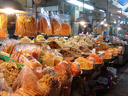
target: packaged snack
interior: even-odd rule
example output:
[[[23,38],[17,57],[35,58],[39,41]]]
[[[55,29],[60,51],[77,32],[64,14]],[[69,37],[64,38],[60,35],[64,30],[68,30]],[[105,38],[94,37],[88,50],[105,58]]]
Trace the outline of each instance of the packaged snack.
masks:
[[[1,51],[3,51],[9,54],[11,54],[15,46],[15,45],[19,43],[18,40],[10,39],[6,40],[4,40],[1,48]]]
[[[14,92],[10,95],[13,96],[44,96],[42,95],[43,93],[43,89],[41,89],[37,81],[39,80],[33,72],[28,66],[24,66],[21,71],[17,78],[14,82],[13,84],[13,88]]]
[[[54,67],[49,67],[51,66],[44,68],[42,74],[43,72],[43,76],[39,81],[40,87],[44,90],[43,95],[44,96],[59,96],[60,92],[60,84],[59,80],[56,75],[56,73],[54,69]]]
[[[41,54],[42,48],[40,45],[32,44],[17,44],[14,49],[11,56],[12,59],[15,59],[16,62],[19,62],[19,56],[23,53],[27,53],[31,55],[38,60],[39,59]]]
[[[71,65],[70,62],[65,60],[66,61],[63,61],[56,65],[54,68],[57,73],[57,78],[60,80],[61,86],[60,96],[70,96],[71,87],[72,79],[71,69]]]
[[[91,54],[85,59],[91,61],[93,60],[94,62],[94,64],[102,64],[104,59],[99,57],[98,55],[91,53],[93,54]],[[92,58],[94,59],[89,59]]]
[[[59,53],[55,51],[53,52],[50,48],[49,46],[45,46],[44,50],[43,48],[42,59],[42,63],[43,67],[48,66],[54,66],[59,63],[59,62],[63,60],[63,56],[62,58],[61,54],[59,54]]]
[[[59,62],[63,61],[63,57],[62,54],[61,54],[56,50],[54,50],[55,57],[54,58],[54,66],[56,66]]]
[[[42,65],[33,57],[29,54],[27,53],[23,53],[25,54],[21,54],[19,58],[19,62],[22,63],[22,64],[27,66],[32,69],[32,70],[38,78],[41,78],[42,76]]]
[[[6,83],[10,88],[11,86],[16,78],[17,78],[18,75],[20,70],[19,69],[18,67],[17,69],[17,65],[15,63],[11,62],[4,62],[0,64],[0,72],[4,73],[3,74],[4,79]]]
[[[2,91],[1,93],[0,91],[0,95],[3,96],[10,96],[10,93],[6,92],[7,91]]]
[[[73,76],[80,75],[81,74],[80,63],[76,62],[73,62],[71,66],[71,72]]]
[[[7,38],[7,15],[5,14],[1,14],[0,12],[0,38],[5,39],[3,38]]]
[[[51,22],[53,33],[55,35],[60,35],[62,33],[62,29],[61,24],[59,21],[59,17],[56,15],[54,15],[53,17],[52,15]]]
[[[61,35],[66,36],[66,35],[70,35],[71,33],[71,28],[69,24],[68,23],[64,23],[64,21],[61,25],[62,27],[62,31]]]
[[[36,36],[37,32],[36,34],[35,23],[35,21],[33,17],[28,15],[17,15],[16,25],[15,34],[16,35],[23,37],[24,36],[28,36],[28,37],[32,36]]]
[[[39,19],[38,21],[38,25],[37,28],[38,26],[37,30],[38,32],[43,33],[49,35],[53,35],[52,30],[52,28],[50,22],[50,18],[49,20],[48,16],[46,16],[42,15]]]
[[[12,88],[7,85],[9,84],[7,84],[5,79],[4,76],[3,72],[0,72],[0,95],[3,96],[8,96],[10,91],[11,92],[12,92]]]

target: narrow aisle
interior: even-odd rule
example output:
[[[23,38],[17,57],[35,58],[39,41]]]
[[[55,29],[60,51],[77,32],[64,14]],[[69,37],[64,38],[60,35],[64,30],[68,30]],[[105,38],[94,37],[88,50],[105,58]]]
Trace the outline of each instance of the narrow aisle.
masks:
[[[108,91],[110,92],[104,96],[128,96],[128,64],[127,64],[121,68],[118,69],[118,77],[119,75],[118,79],[119,77],[118,83],[112,91]]]

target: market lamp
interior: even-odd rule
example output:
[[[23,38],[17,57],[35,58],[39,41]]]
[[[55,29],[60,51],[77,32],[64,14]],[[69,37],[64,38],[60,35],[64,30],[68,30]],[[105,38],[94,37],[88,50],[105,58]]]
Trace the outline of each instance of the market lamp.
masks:
[[[105,22],[104,25],[106,27],[108,27],[109,23],[107,22]]]
[[[117,28],[118,32],[119,31],[122,29],[119,25]]]
[[[11,13],[15,14],[17,13],[20,14],[24,14],[28,13],[26,12],[24,7],[17,1],[15,0],[1,0],[0,3],[0,13],[13,14]]]
[[[90,24],[90,22],[86,17],[82,16],[81,17],[76,19],[76,23],[80,23],[83,27],[85,24]]]

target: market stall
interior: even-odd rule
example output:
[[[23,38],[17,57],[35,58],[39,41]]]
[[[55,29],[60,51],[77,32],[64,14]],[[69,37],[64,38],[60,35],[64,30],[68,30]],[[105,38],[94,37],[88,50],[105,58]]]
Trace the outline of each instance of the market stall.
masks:
[[[8,39],[7,21],[8,15],[2,11],[0,13],[0,37],[3,41],[1,42],[0,51],[0,96],[74,96],[75,92],[79,93],[80,96],[97,96],[101,95],[114,88],[117,82],[117,67],[124,64],[127,60],[126,57],[128,56],[127,47],[128,49],[127,43],[127,39],[119,35],[110,37],[109,42],[103,39],[106,36],[90,33],[90,34],[84,30],[86,34],[81,33],[81,35],[71,36],[71,25],[69,21],[66,16],[67,15],[51,12],[51,14],[43,10],[39,16],[37,20],[33,15],[24,11],[20,13],[15,10],[16,14],[15,31],[13,35],[18,36],[18,39]],[[99,30],[101,34],[101,28],[96,29]],[[83,29],[86,26],[82,26]],[[94,36],[99,35],[96,37]]]
[[[1,68],[6,67],[3,69],[1,69],[1,74],[3,74],[1,78],[4,78],[4,83],[2,83],[2,89],[1,94],[10,94],[13,96],[23,93],[24,94],[33,94],[41,96],[70,96],[72,86],[75,85],[74,80],[81,80],[83,77],[83,81],[84,83],[84,79],[88,84],[88,78],[91,82],[91,80],[95,80],[97,81],[98,77],[101,78],[112,77],[114,81],[116,79],[110,75],[114,73],[112,73],[108,75],[107,69],[110,67],[116,67],[117,61],[119,56],[122,52],[123,51],[122,47],[118,47],[110,48],[109,44],[103,42],[97,38],[96,41],[92,41],[89,36],[83,36],[85,37],[78,36],[72,37],[68,39],[62,38],[50,37],[46,40],[42,35],[38,35],[34,40],[30,40],[28,37],[24,37],[20,40],[8,39],[4,41],[1,47],[0,54],[1,64]],[[113,88],[108,85],[107,85],[102,88]],[[103,85],[102,84],[98,82],[95,84],[100,84],[96,87]],[[15,69],[10,70],[11,69],[7,67],[9,66]],[[95,89],[93,95],[97,90],[99,89]],[[82,81],[78,81],[81,82],[81,86],[83,85]],[[4,88],[5,85],[8,88]],[[89,91],[91,89],[88,89],[88,93]],[[15,70],[16,70],[17,73],[15,73]],[[13,74],[13,70],[14,72],[15,74]],[[3,95],[1,96],[5,96],[7,95]],[[108,81],[110,81],[109,78]]]

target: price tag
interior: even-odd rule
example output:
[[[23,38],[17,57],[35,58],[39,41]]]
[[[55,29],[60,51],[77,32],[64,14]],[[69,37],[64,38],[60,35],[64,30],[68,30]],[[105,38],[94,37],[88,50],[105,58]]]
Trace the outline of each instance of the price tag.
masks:
[[[31,22],[32,21],[31,18],[26,18],[26,22]]]

